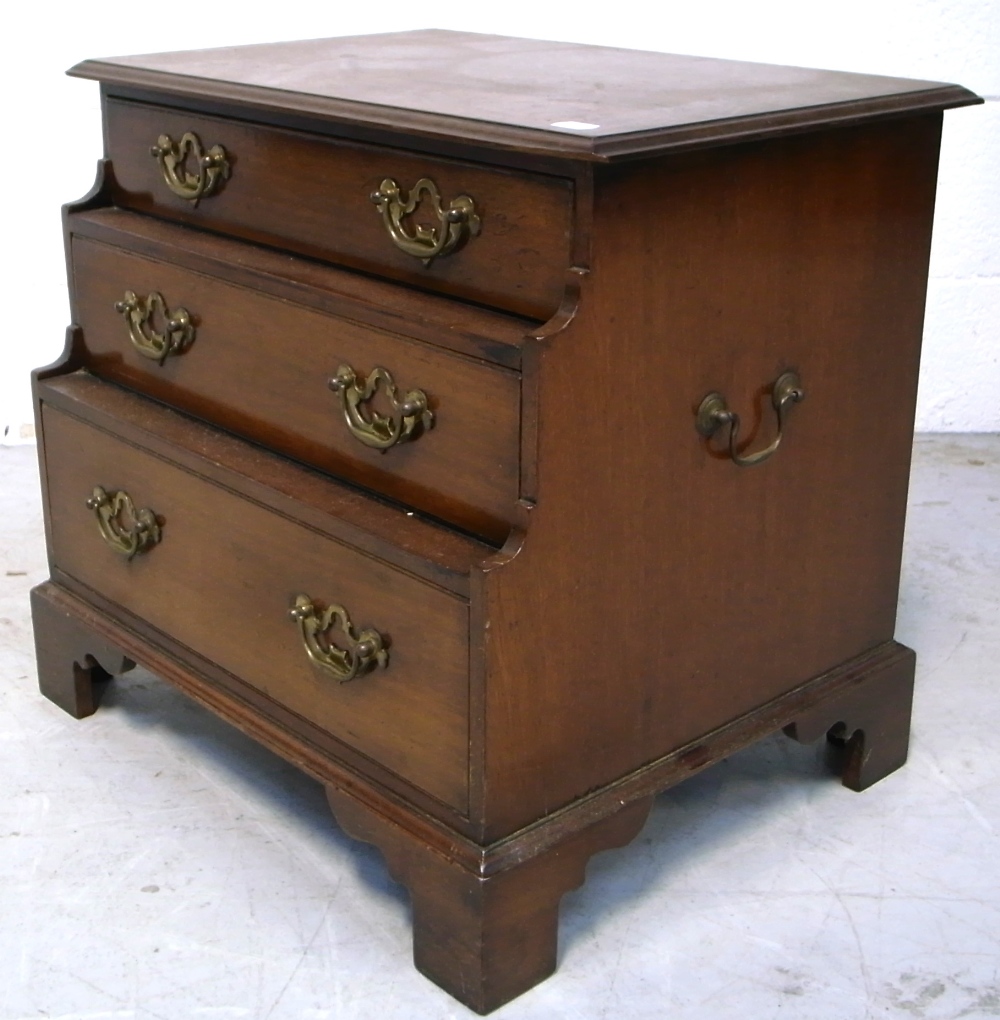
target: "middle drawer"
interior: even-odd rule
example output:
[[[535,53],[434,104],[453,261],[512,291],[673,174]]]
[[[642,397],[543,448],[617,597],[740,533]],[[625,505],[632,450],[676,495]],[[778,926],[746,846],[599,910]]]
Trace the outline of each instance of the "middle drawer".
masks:
[[[80,236],[74,236],[71,248],[76,298],[75,318],[83,333],[88,365],[91,370],[330,473],[345,478],[495,541],[503,541],[518,489],[519,375],[432,346],[318,311]]]

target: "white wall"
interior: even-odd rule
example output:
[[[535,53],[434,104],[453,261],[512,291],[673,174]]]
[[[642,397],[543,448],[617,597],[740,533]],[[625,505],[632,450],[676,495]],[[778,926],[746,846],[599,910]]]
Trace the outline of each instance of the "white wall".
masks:
[[[683,3],[629,0],[589,5],[518,0],[486,4],[440,0],[426,7],[409,0],[383,0],[363,6],[303,0],[182,5],[113,0],[68,6],[44,1],[20,5],[4,19],[9,36],[0,77],[4,105],[2,319],[0,334],[0,432],[8,428],[7,442],[30,436],[29,370],[58,356],[68,318],[58,206],[88,191],[101,150],[97,84],[63,77],[64,69],[86,57],[419,28],[439,27],[958,82],[989,98],[988,105],[946,113],[917,428],[927,430],[1000,432],[1000,0],[845,0],[823,4],[792,0],[709,0]]]

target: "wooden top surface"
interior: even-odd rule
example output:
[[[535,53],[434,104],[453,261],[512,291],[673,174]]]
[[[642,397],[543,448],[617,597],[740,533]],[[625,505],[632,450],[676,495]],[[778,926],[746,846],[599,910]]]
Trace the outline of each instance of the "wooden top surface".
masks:
[[[342,123],[375,125],[396,130],[560,156],[604,160],[773,134],[829,124],[852,123],[878,116],[962,106],[982,101],[960,85],[438,30],[408,32],[255,45],[83,61],[68,73],[119,85],[311,115]]]

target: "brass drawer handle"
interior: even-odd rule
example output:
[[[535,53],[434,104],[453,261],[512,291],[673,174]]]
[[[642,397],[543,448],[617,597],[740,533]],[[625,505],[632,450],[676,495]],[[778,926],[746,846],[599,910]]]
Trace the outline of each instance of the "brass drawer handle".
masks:
[[[711,437],[722,426],[729,425],[729,453],[733,462],[741,467],[752,466],[763,462],[774,454],[782,441],[787,414],[793,404],[801,402],[805,395],[798,374],[791,370],[782,374],[775,382],[772,391],[772,403],[777,414],[778,432],[773,442],[766,448],[746,456],[741,455],[737,450],[740,421],[739,415],[729,409],[725,398],[719,392],[712,392],[705,396],[696,412],[696,429],[702,436]]]
[[[352,434],[361,442],[367,446],[384,451],[397,444],[413,440],[423,431],[432,427],[435,415],[429,410],[427,394],[418,388],[408,391],[401,402],[397,395],[397,388],[391,375],[386,369],[376,366],[361,384],[352,366],[341,364],[328,384],[331,390],[339,395],[346,423]],[[366,415],[362,406],[373,399],[381,381],[384,385],[385,398],[391,409],[391,415],[385,416],[371,408]]]
[[[123,300],[116,302],[114,307],[126,320],[132,344],[141,355],[157,361],[161,366],[169,355],[179,353],[194,342],[196,332],[189,312],[180,306],[171,314],[160,292],[152,292],[144,300],[131,291],[126,291]],[[154,322],[157,318],[163,321],[163,332],[158,332],[154,327]]]
[[[201,198],[213,195],[231,175],[231,167],[224,148],[217,144],[205,151],[198,136],[192,132],[185,132],[177,143],[167,134],[160,135],[155,145],[151,146],[150,153],[157,161],[166,184],[173,193],[197,205]]]
[[[95,513],[101,535],[110,547],[130,560],[138,553],[144,552],[156,545],[161,539],[161,528],[153,511],[147,508],[137,510],[130,496],[123,490],[109,492],[97,485],[85,505]]]
[[[446,256],[454,251],[466,240],[479,234],[481,227],[481,221],[472,198],[466,195],[457,196],[444,210],[440,193],[435,183],[426,177],[417,181],[407,197],[393,178],[386,178],[370,197],[381,213],[385,227],[396,246],[404,252],[419,259],[428,267],[437,256]],[[404,218],[414,213],[421,204],[422,195],[427,197],[438,225],[414,224],[414,233],[408,233],[403,222]]]
[[[389,660],[383,637],[376,630],[369,628],[356,633],[346,609],[338,604],[331,604],[320,612],[307,595],[301,594],[296,597],[294,605],[289,614],[299,625],[303,644],[309,657],[318,667],[334,676],[340,682],[347,682],[368,672],[377,666],[385,669]],[[334,643],[328,636],[328,631],[338,629],[344,648]]]

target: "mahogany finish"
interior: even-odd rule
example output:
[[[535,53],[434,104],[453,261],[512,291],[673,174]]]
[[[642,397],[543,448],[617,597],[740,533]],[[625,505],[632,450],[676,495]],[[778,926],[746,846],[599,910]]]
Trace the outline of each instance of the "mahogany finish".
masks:
[[[464,810],[468,784],[468,603],[312,532],[300,524],[249,503],[191,473],[45,406],[42,414],[51,517],[53,565],[219,665],[443,801]],[[375,626],[390,644],[388,667],[344,684],[312,667],[289,611],[300,592],[321,603],[343,603],[358,627]],[[138,506],[151,507],[161,520],[160,544],[128,561],[104,543],[85,502],[96,484],[128,492]]]
[[[181,264],[199,273],[260,293],[391,332],[421,339],[438,347],[514,370],[521,367],[521,350],[537,324],[531,320],[456,301],[431,293],[401,287],[383,280],[265,248],[250,247],[238,241],[154,219],[112,207],[87,204],[67,207],[73,210],[65,216],[68,241],[81,236],[157,260]],[[98,196],[114,174],[109,161],[101,160]],[[73,272],[70,265],[70,289],[74,292]]]
[[[31,592],[32,612],[36,642],[36,656],[41,692],[66,712],[79,719],[92,715],[100,704],[100,699],[107,684],[115,675],[120,675],[134,668],[135,663],[112,646],[104,642],[70,613],[47,600],[41,587]]]
[[[335,143],[326,138],[111,99],[106,104],[106,146],[115,171],[114,201],[117,205],[393,277],[407,283],[543,319],[558,308],[570,245],[571,181],[412,155],[391,149]],[[369,197],[385,178],[394,178],[405,191],[425,176],[435,180],[445,203],[460,195],[471,195],[482,220],[482,232],[466,243],[459,257],[437,259],[432,271],[393,245]],[[163,132],[175,138],[194,130],[206,148],[219,143],[232,155],[232,176],[214,195],[195,206],[166,189],[149,149]]]
[[[248,500],[300,521],[316,532],[364,552],[449,591],[469,597],[469,572],[494,552],[489,545],[409,511],[400,513],[398,508],[317,472],[300,469],[288,460],[142,398],[120,387],[106,385],[82,368],[83,344],[79,329],[70,328],[66,354],[58,363],[36,373],[36,399],[94,424],[98,428],[205,477]],[[52,517],[47,508],[47,526]]]
[[[867,675],[866,682],[848,689],[838,697],[798,716],[783,729],[787,735],[803,743],[811,743],[827,733],[831,746],[844,749],[838,765],[842,772],[844,785],[853,790],[861,792],[904,764],[907,758],[910,728],[910,713],[914,681],[915,657],[913,652],[900,645],[902,654]],[[830,726],[835,717],[838,721]]]
[[[300,113],[341,125],[341,131],[367,126],[442,140],[460,138],[485,146],[585,160],[615,160],[684,147],[733,142],[898,113],[966,105],[981,101],[965,88],[943,83],[618,49],[431,29],[419,31],[89,60],[72,68],[69,74],[99,80],[114,89],[139,88],[173,95],[179,102],[211,98],[272,115]],[[555,126],[568,120],[593,125],[582,130]]]
[[[554,970],[559,897],[581,882],[588,857],[634,837],[657,792],[777,729],[808,742],[829,733],[845,786],[863,790],[906,761],[915,658],[893,636],[941,112],[977,99],[957,86],[448,33],[421,32],[83,63],[74,72],[103,80],[108,148],[94,192],[66,212],[73,318],[63,359],[35,375],[52,579],[33,592],[41,691],[76,716],[92,712],[102,679],[139,661],[321,780],[344,829],[378,846],[413,898],[416,966],[472,1009],[485,1014]],[[465,192],[481,205],[483,233],[425,267],[396,249],[367,194],[386,176],[435,179],[446,199]],[[342,361],[363,373],[378,365],[430,397],[435,428],[382,454],[357,445],[326,382]],[[346,606],[356,624],[385,633],[389,664],[342,684],[310,660],[288,611],[297,594]],[[195,205],[171,194],[147,150],[158,134],[194,131],[232,156],[232,177]],[[195,341],[160,364],[136,353],[115,300],[156,291],[193,314]],[[86,501],[96,486],[125,491],[158,515],[159,541],[127,560],[107,544]],[[799,380],[773,456],[746,468],[730,460],[727,415],[712,438],[695,428],[700,405],[712,393],[740,418],[740,455],[771,447],[780,435],[771,389],[789,371]]]
[[[425,344],[346,320],[334,318],[161,261],[155,261],[75,235],[72,244],[72,269],[78,297],[76,316],[94,373],[124,384],[282,452],[502,543],[518,496],[519,376]],[[362,377],[377,365],[389,369],[402,394],[416,386],[426,391],[434,425],[415,439],[383,451],[364,446],[346,426],[340,401],[327,385],[340,364],[350,364]],[[140,354],[130,342],[127,325],[114,306],[127,289],[142,295],[160,291],[172,309],[181,305],[195,316],[196,338],[186,350],[159,363]],[[373,403],[377,410],[387,410],[383,393]]]
[[[912,119],[724,149],[605,171],[596,189],[593,260],[574,321],[537,351],[542,427],[528,457],[537,457],[537,484],[521,553],[487,588],[492,624],[519,640],[496,647],[487,695],[491,734],[485,767],[489,832],[497,837],[614,778],[893,637],[940,121],[939,116]],[[799,372],[807,396],[790,416],[785,441],[771,460],[752,468],[736,468],[719,440],[705,440],[694,430],[694,413],[704,394],[718,390],[745,417],[747,450],[765,447],[775,436],[769,386],[789,368]],[[622,251],[640,251],[656,272],[637,272]],[[573,596],[552,603],[548,584]],[[589,676],[586,699],[577,698],[581,674]],[[544,428],[551,419],[573,423],[573,428]]]
[[[652,796],[643,797],[563,838],[549,853],[535,854],[488,874],[474,871],[420,843],[391,819],[362,809],[357,801],[332,784],[327,789],[331,808],[346,833],[380,847],[392,876],[410,891],[413,905],[414,961],[419,970],[476,1012],[484,1014],[550,975],[556,968],[558,909],[562,895],[584,883],[586,865],[594,853],[628,844],[642,829],[652,804]]]

